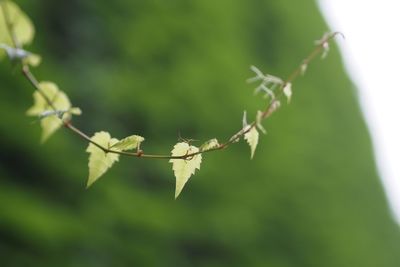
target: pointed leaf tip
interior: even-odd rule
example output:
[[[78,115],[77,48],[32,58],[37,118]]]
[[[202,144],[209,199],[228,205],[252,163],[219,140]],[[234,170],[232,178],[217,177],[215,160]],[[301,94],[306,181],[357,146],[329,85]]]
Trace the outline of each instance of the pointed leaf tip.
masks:
[[[251,130],[244,135],[244,139],[246,140],[250,147],[251,151],[251,160],[254,156],[254,155],[256,148],[258,144],[259,134],[255,127],[252,127]]]
[[[200,167],[202,160],[202,154],[198,154],[190,158],[184,159],[170,159],[169,162],[173,164],[173,169],[176,179],[175,200],[179,196],[186,183],[189,179],[195,172],[196,169],[200,169]],[[175,145],[172,151],[172,156],[182,156],[198,152],[199,148],[192,146],[185,142],[180,142]]]
[[[86,152],[90,153],[88,166],[89,168],[89,174],[87,184],[87,188],[89,187],[96,181],[110,168],[111,168],[114,163],[119,160],[119,154],[111,153],[106,153],[101,149],[94,144],[90,143],[86,150]],[[91,139],[94,142],[106,148],[108,148],[114,144],[118,142],[118,139],[112,138],[108,132],[101,131],[96,133]]]

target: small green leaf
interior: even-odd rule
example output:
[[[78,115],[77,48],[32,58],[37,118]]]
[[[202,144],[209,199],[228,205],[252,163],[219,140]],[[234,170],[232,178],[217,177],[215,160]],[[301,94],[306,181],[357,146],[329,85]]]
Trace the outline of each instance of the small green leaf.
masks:
[[[211,139],[207,141],[200,146],[200,151],[203,151],[216,148],[220,145],[217,139],[216,138],[212,138],[214,139]]]
[[[34,37],[34,27],[31,21],[27,15],[13,2],[9,1],[1,1],[0,4],[0,42],[7,45],[12,46],[14,45],[6,23],[6,19],[4,16],[5,12],[7,14],[13,29],[16,38],[20,45],[25,45],[31,43]],[[0,59],[4,55],[4,51],[0,51]]]
[[[250,147],[251,151],[251,160],[253,157],[258,143],[259,135],[259,134],[255,127],[252,127],[251,130],[244,135],[244,139],[246,140]]]
[[[145,140],[144,138],[138,135],[132,135],[130,136],[125,138],[114,144],[111,148],[123,151],[130,150],[137,148],[137,147],[141,145],[139,144]]]
[[[36,67],[40,64],[42,59],[41,56],[36,54],[30,53],[27,57],[23,59],[24,63],[31,65],[32,67]]]
[[[73,115],[80,115],[82,114],[82,110],[80,108],[76,107],[73,107],[67,112]]]
[[[66,94],[62,91],[58,89],[57,85],[51,82],[41,82],[39,85],[42,93],[35,91],[33,95],[34,101],[34,105],[27,110],[27,116],[41,116],[50,110],[60,111],[64,111],[63,118],[65,120],[71,119],[72,110],[70,101]],[[52,134],[62,126],[62,120],[55,114],[52,116],[48,116],[44,117],[41,121],[42,130],[42,134],[41,141],[43,142],[47,140]],[[42,94],[44,94],[49,99],[52,104],[52,106],[49,105],[45,99]],[[78,110],[76,109],[73,111],[77,114],[79,114]],[[67,111],[71,110],[71,112]]]
[[[283,89],[283,92],[287,99],[287,103],[291,103],[290,102],[292,95],[292,85],[290,82],[286,84]]]
[[[190,176],[194,174],[196,169],[200,169],[202,158],[202,154],[198,154],[194,156],[186,159],[171,159],[169,162],[173,164],[173,169],[176,180],[175,198],[177,198],[181,192],[186,183],[190,177]],[[180,142],[175,145],[172,151],[172,156],[182,156],[198,152],[199,150],[196,146],[192,146],[185,142]]]
[[[88,166],[89,168],[89,175],[87,185],[88,188],[90,186],[98,179],[110,168],[111,168],[114,163],[119,160],[119,154],[111,153],[106,153],[101,149],[94,144],[90,143],[86,150],[86,152],[90,153]],[[108,132],[101,131],[96,133],[91,139],[94,142],[106,148],[109,148],[119,141],[113,137],[112,139]]]

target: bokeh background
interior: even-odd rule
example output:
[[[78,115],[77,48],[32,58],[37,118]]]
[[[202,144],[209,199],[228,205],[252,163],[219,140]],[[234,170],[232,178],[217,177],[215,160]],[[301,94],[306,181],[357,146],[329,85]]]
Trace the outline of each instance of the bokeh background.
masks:
[[[178,201],[174,200],[174,177],[169,163],[165,161],[123,158],[90,189],[86,191],[87,163],[86,143],[69,132],[60,130],[44,145],[39,145],[40,125],[23,114],[32,103],[32,88],[6,60],[0,63],[0,157],[0,266],[266,266],[277,267],[342,266],[400,266],[400,229],[391,218],[373,159],[370,138],[361,114],[355,89],[345,74],[336,46],[325,61],[316,60],[309,68],[306,76],[295,82],[293,101],[281,109],[264,124],[269,133],[262,137],[254,159],[250,161],[248,145],[242,142],[222,152],[204,155],[202,169],[189,181]],[[118,139],[133,133],[147,137],[143,147],[147,152],[168,153],[179,136],[205,140],[215,137],[223,141],[240,128],[243,109],[252,114],[265,105],[265,99],[253,96],[253,87],[244,82],[250,75],[249,66],[253,64],[270,73],[286,77],[312,48],[314,42],[328,29],[314,1],[221,0],[169,1],[154,0],[148,1],[80,1],[22,0],[17,2],[33,18],[37,31],[35,42],[29,49],[43,55],[44,62],[35,72],[40,79],[55,81],[85,113],[73,122],[90,134],[105,129]]]

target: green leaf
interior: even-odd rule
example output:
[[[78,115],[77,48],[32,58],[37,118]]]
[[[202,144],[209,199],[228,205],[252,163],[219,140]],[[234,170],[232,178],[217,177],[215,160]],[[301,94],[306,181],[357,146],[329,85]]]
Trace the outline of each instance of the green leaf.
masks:
[[[123,151],[130,150],[137,148],[137,147],[141,145],[139,144],[145,140],[144,138],[138,135],[132,135],[130,136],[125,138],[114,144],[111,148]]]
[[[292,85],[290,82],[286,84],[283,89],[283,92],[287,99],[287,103],[291,103],[290,102],[292,95]]]
[[[190,176],[194,174],[196,169],[200,169],[202,159],[202,155],[200,154],[191,157],[186,159],[171,159],[169,162],[173,164],[173,169],[176,180],[175,198],[177,198],[181,192],[186,183],[190,177]],[[196,146],[192,146],[185,142],[180,142],[175,145],[172,151],[172,156],[182,156],[198,152],[199,150]]]
[[[36,54],[30,53],[27,57],[23,59],[24,63],[31,65],[32,67],[36,67],[40,64],[42,59],[41,56]]]
[[[251,160],[253,157],[258,143],[259,135],[259,134],[255,127],[252,127],[251,130],[244,135],[244,139],[246,140],[250,147],[251,151]]]
[[[207,141],[200,146],[200,151],[203,151],[216,148],[220,145],[217,139],[216,138],[212,138],[214,139],[211,139]]]
[[[72,107],[68,112],[73,115],[81,115],[82,113],[81,109],[77,107]]]
[[[27,110],[27,116],[42,116],[42,114],[51,110],[62,111],[66,111],[63,117],[64,120],[68,120],[71,119],[71,114],[79,114],[80,109],[75,108],[71,108],[71,104],[66,94],[62,91],[58,89],[57,85],[51,82],[41,82],[39,85],[42,93],[51,101],[52,105],[51,107],[42,95],[42,94],[37,91],[35,91],[33,95],[34,101],[34,105]],[[51,116],[47,116],[41,120],[42,133],[41,142],[45,141],[57,130],[62,126],[62,120],[58,116],[55,115]]]
[[[88,166],[89,168],[89,175],[87,185],[87,187],[91,186],[94,182],[102,176],[119,158],[119,154],[111,153],[106,153],[101,149],[94,144],[90,143],[86,150],[86,152],[90,153]],[[118,142],[118,139],[112,138],[108,132],[101,131],[96,133],[91,139],[94,142],[106,148],[110,148],[116,143]]]
[[[17,40],[21,46],[31,43],[34,37],[34,27],[31,21],[27,15],[13,2],[9,1],[1,1],[0,4],[0,43],[7,44],[5,45],[13,46],[13,42],[7,26],[6,21],[4,16],[5,12],[8,16]],[[0,51],[0,58],[4,55],[4,51]]]

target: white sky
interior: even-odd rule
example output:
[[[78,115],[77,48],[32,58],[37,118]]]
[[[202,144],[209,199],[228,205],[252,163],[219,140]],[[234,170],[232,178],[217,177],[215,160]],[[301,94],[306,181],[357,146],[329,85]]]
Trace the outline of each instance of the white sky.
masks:
[[[343,55],[348,72],[358,88],[361,103],[373,140],[375,155],[379,170],[395,219],[400,223],[400,117],[400,82],[396,80],[400,75],[400,0],[381,0],[377,1],[369,0],[319,0],[320,6],[332,30],[342,32],[345,36],[345,40],[337,39]]]

